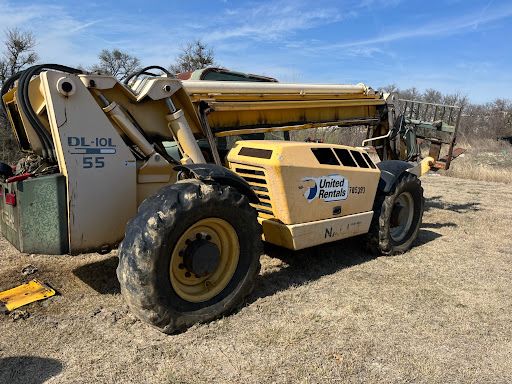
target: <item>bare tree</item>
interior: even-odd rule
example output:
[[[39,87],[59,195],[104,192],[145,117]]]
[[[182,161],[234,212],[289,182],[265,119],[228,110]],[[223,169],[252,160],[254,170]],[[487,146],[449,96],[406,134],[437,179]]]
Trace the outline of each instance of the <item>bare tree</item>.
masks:
[[[399,93],[401,99],[412,100],[423,100],[423,96],[419,90],[415,87],[414,87],[403,90],[397,90]]]
[[[488,128],[488,132],[493,136],[501,137],[508,136],[512,134],[512,102],[509,100],[501,99],[497,99],[488,105],[488,116],[487,120]]]
[[[109,50],[103,49],[98,56],[100,61],[98,64],[91,66],[91,71],[95,71],[115,76],[120,80],[124,80],[128,75],[140,69],[140,59],[118,49]]]
[[[431,103],[435,103],[440,104],[442,101],[443,95],[438,91],[434,89],[429,88],[423,93],[423,97],[422,97],[425,102]]]
[[[388,85],[382,87],[380,90],[386,93],[398,92],[399,90],[396,84],[388,84]]]
[[[9,29],[5,32],[4,51],[0,59],[0,86],[10,77],[29,65],[35,63],[38,59],[38,57],[34,50],[36,43],[34,36],[32,32],[24,32],[16,28]]]
[[[0,88],[4,84],[7,79],[28,66],[33,64],[39,59],[34,50],[36,43],[34,35],[30,32],[22,31],[16,28],[8,29],[5,33],[4,50],[0,56]],[[0,132],[1,150],[0,157],[2,161],[9,162],[15,161],[21,156],[15,139],[11,130],[7,125],[7,118],[3,109],[0,109]]]
[[[182,51],[178,56],[175,63],[170,66],[169,68],[172,73],[179,73],[197,70],[210,66],[215,65],[213,50],[200,40],[196,40],[189,43],[184,47],[183,46]]]

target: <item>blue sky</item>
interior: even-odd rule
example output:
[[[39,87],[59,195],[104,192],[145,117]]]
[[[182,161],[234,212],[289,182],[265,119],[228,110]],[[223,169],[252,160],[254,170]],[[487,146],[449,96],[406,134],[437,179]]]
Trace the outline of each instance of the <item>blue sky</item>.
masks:
[[[415,86],[420,89],[435,88],[444,92],[460,92],[469,96],[473,102],[486,102],[498,97],[512,98],[512,1],[435,0],[427,1],[374,0],[308,1],[295,0],[255,1],[212,0],[206,1],[147,1],[101,2],[0,0],[0,24],[3,28],[16,27],[33,31],[37,39],[40,61],[87,66],[95,62],[99,51],[104,48],[118,48],[140,57],[144,64],[170,65],[185,42],[200,38],[214,49],[218,64],[237,70],[273,76],[284,82],[351,83],[363,82],[375,88],[393,83],[402,88]]]

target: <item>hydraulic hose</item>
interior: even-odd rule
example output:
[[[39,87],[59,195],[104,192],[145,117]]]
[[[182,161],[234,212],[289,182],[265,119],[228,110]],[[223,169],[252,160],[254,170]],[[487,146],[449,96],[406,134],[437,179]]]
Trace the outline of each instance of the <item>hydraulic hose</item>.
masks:
[[[42,145],[42,158],[53,160],[53,155],[51,139],[44,126],[42,130],[40,126],[29,113],[29,109],[31,109],[28,93],[29,82],[32,76],[30,75],[32,67],[22,72],[19,78],[18,85],[17,93],[18,99],[18,103],[20,110],[22,110],[25,115],[34,129]],[[27,79],[27,73],[29,73],[28,82]],[[26,91],[24,91],[25,85],[26,83]]]
[[[19,77],[18,87],[17,91],[18,101],[20,108],[23,112],[36,132],[43,146],[43,157],[55,162],[56,160],[55,152],[51,136],[46,129],[33,109],[29,99],[29,86],[31,78],[48,69],[56,70],[72,74],[78,74],[83,72],[81,70],[57,64],[44,64],[31,67],[21,73]]]
[[[4,102],[3,97],[9,90],[14,84],[16,80],[20,78],[24,71],[20,71],[6,80],[1,89],[0,93],[1,105],[6,116],[7,114],[7,107]],[[47,152],[47,147],[46,143],[41,135],[41,132],[36,128],[36,134],[42,144],[43,148],[42,147],[43,153],[43,157],[47,157],[48,153]],[[15,127],[12,128],[16,129]]]
[[[6,80],[1,88],[0,93],[0,99],[2,108],[5,114],[7,114],[7,108],[3,100],[3,96],[7,93],[16,80],[18,80],[22,72],[23,71],[20,71]]]
[[[151,65],[153,66],[149,66],[145,67],[138,71],[131,74],[125,79],[123,83],[126,85],[134,78],[136,78],[143,74],[151,75],[155,76],[157,75],[147,72],[148,70],[155,69],[162,71],[164,73],[169,76],[173,76],[172,75],[168,70],[163,67],[156,65]]]

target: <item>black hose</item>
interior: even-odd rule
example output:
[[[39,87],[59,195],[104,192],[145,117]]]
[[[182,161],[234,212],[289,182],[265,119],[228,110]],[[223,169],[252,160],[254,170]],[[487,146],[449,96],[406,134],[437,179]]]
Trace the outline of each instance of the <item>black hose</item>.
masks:
[[[2,108],[5,114],[7,115],[7,108],[3,100],[3,96],[7,93],[16,80],[21,76],[22,71],[20,71],[5,81],[1,88],[0,93],[0,99]]]
[[[149,76],[154,77],[160,76],[158,74],[150,72],[145,72],[147,71],[143,72],[139,75],[145,75]]]
[[[42,154],[43,158],[47,158],[53,160],[52,146],[51,139],[48,134],[45,128],[41,129],[40,125],[37,122],[29,112],[31,108],[28,93],[29,83],[32,76],[31,74],[34,67],[30,67],[30,68],[21,73],[20,79],[19,79],[17,92],[18,98],[18,106],[23,112],[27,118],[29,122],[34,129],[42,145]]]
[[[53,161],[56,161],[55,152],[51,136],[46,129],[33,109],[29,99],[29,88],[30,80],[44,70],[51,69],[73,74],[83,73],[82,71],[74,68],[56,64],[44,64],[31,67],[21,73],[18,84],[18,100],[19,106],[38,135],[43,147],[43,157],[48,158]]]
[[[20,78],[24,71],[20,71],[6,80],[1,89],[0,94],[1,104],[5,114],[7,115],[7,107],[3,99],[3,97],[9,90],[12,87],[16,80]],[[48,154],[46,142],[42,136],[40,131],[36,128],[36,134],[42,144],[43,148],[43,157],[47,157]],[[12,127],[15,129],[17,127]]]
[[[136,78],[143,74],[151,75],[156,76],[156,75],[146,72],[151,69],[156,69],[161,71],[167,75],[172,77],[172,75],[168,70],[163,67],[156,65],[151,65],[153,66],[149,66],[145,67],[138,71],[131,74],[125,79],[123,83],[127,86],[131,79]]]

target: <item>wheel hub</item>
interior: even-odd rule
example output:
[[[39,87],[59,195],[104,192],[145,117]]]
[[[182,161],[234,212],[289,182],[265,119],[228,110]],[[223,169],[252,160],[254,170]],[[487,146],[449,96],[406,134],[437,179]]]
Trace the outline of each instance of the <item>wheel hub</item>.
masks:
[[[391,227],[396,227],[400,225],[400,217],[401,213],[404,208],[404,207],[397,203],[394,204],[390,220]]]
[[[222,291],[230,281],[234,274],[238,264],[240,248],[238,237],[236,231],[230,223],[223,219],[211,217],[200,220],[189,227],[176,242],[172,251],[169,273],[172,286],[179,297],[187,301],[197,303],[209,300]]]
[[[199,234],[198,234],[197,238],[189,243],[187,247],[183,252],[183,263],[186,269],[198,277],[206,276],[214,272],[219,265],[220,257],[220,251],[217,245],[205,239]]]
[[[390,220],[390,234],[392,239],[397,242],[403,241],[407,236],[412,226],[414,214],[414,201],[412,195],[408,192],[404,192],[399,195],[392,209]]]

